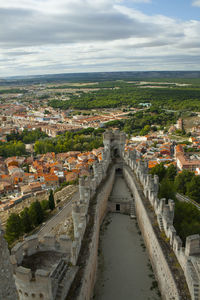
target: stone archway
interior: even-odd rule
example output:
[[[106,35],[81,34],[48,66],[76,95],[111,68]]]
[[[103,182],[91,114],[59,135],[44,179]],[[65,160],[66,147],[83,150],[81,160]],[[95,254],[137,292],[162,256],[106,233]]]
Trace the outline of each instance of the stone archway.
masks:
[[[118,147],[114,147],[112,150],[112,158],[119,158],[120,156],[120,155]]]
[[[122,168],[116,168],[116,175],[122,175],[123,173],[123,172]]]

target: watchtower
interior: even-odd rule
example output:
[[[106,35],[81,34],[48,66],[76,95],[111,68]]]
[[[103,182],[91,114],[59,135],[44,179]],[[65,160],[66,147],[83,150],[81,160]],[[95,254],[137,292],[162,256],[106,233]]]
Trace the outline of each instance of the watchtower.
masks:
[[[103,141],[105,149],[106,150],[110,151],[111,157],[111,158],[122,157],[122,152],[123,152],[126,140],[126,136],[124,132],[120,132],[119,130],[112,131],[110,130],[106,130],[103,136]]]

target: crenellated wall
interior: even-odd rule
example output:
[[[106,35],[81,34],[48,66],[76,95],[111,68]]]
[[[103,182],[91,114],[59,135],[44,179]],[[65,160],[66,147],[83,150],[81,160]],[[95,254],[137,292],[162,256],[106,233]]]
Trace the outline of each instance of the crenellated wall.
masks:
[[[130,171],[128,168],[124,167],[124,176],[129,186],[133,193],[135,201],[135,206],[137,218],[139,225],[149,253],[155,274],[159,281],[159,286],[163,299],[181,299],[178,289],[174,280],[173,275],[169,267],[162,249],[160,245],[156,235],[154,232],[151,222],[151,220],[148,215],[145,207],[143,203]]]
[[[52,267],[51,271],[43,269],[38,269],[34,272],[29,268],[23,266],[23,262],[24,258],[29,257],[35,254],[40,253],[64,253],[66,257],[70,254],[72,242],[69,237],[61,235],[58,239],[51,235],[45,235],[42,239],[38,239],[38,235],[34,235],[25,239],[22,243],[18,243],[11,251],[11,260],[13,267],[17,289],[19,296],[21,300],[28,299],[44,299],[46,300],[55,299],[56,293],[60,279],[59,274],[62,274],[61,270],[68,271],[72,270],[66,270],[67,266],[67,262],[64,258],[59,261],[56,265]]]
[[[103,190],[98,194],[97,199],[97,203],[95,209],[95,214],[93,228],[91,236],[91,241],[89,245],[88,257],[87,258],[86,263],[86,267],[83,274],[81,281],[82,282],[79,294],[77,298],[79,300],[86,299],[90,299],[92,295],[95,282],[97,265],[99,238],[100,227],[103,219],[107,211],[107,205],[109,196],[112,190],[115,174],[115,168],[114,166],[110,172],[109,176],[103,187]]]
[[[124,175],[135,196],[135,203],[138,221],[147,245],[153,265],[157,274],[163,296],[167,299],[174,299],[172,297],[173,293],[177,295],[175,299],[187,299],[191,296],[192,300],[200,300],[200,236],[198,235],[189,236],[186,240],[186,247],[182,248],[182,242],[173,225],[174,213],[174,200],[169,200],[167,205],[165,199],[158,199],[158,193],[159,181],[157,176],[152,177],[152,175],[148,173],[147,162],[136,161],[136,155],[134,151],[123,154],[125,162],[130,167],[124,167]],[[177,271],[182,269],[184,273],[184,278],[182,279],[186,281],[190,292],[190,296],[185,296],[186,292],[185,289],[181,297],[180,274],[178,280],[175,282],[173,278],[177,278],[176,269],[172,267],[173,272],[170,271],[170,261],[168,260],[166,255],[159,245],[157,236],[155,232],[157,222],[161,234],[164,233],[170,245],[171,257],[175,255],[180,265],[177,264]],[[150,203],[157,221],[155,223],[152,216],[151,220],[147,211],[148,203],[144,207],[145,199]],[[166,283],[166,275],[167,277],[167,281],[171,284]]]
[[[51,235],[47,235],[40,239],[35,235],[28,237],[22,242],[17,244],[12,250],[11,259],[14,271],[16,285],[20,300],[29,299],[41,299],[50,300],[65,299],[76,274],[79,268],[78,260],[83,241],[85,237],[86,230],[90,225],[90,218],[89,213],[90,205],[95,199],[94,214],[94,219],[86,266],[83,274],[81,287],[78,292],[77,299],[89,299],[92,293],[95,279],[98,245],[98,238],[99,230],[102,219],[106,212],[107,206],[107,201],[113,185],[115,171],[115,167],[108,171],[108,167],[110,164],[110,151],[107,149],[102,151],[102,161],[93,165],[93,176],[86,178],[80,178],[79,185],[79,199],[72,204],[72,215],[74,232],[73,236],[73,240],[64,234],[57,237]],[[58,253],[65,255],[63,257],[50,268],[46,268],[33,270],[24,266],[24,259],[30,259],[35,255],[45,255],[46,252],[48,256]],[[103,191],[99,188],[103,185]]]
[[[134,197],[136,214],[151,260],[154,270],[158,280],[163,299],[170,300],[190,300],[200,300],[199,286],[200,278],[200,235],[195,235],[187,238],[185,248],[182,247],[182,243],[173,226],[174,212],[174,202],[170,199],[167,204],[165,199],[158,199],[159,177],[148,174],[148,163],[137,159],[135,151],[124,152],[125,134],[118,132],[106,131],[104,135],[104,148],[101,161],[93,165],[93,174],[86,178],[79,178],[79,199],[72,204],[72,214],[74,233],[72,239],[65,235],[61,235],[57,238],[51,235],[45,236],[42,240],[38,239],[37,235],[27,238],[12,249],[11,259],[15,272],[16,285],[19,292],[20,300],[29,299],[62,300],[66,299],[81,300],[89,300],[92,296],[96,273],[100,226],[104,217],[108,210],[114,210],[114,206],[107,203],[111,193],[117,168],[123,168],[124,177]],[[34,274],[31,270],[22,266],[23,259],[44,251],[52,251],[65,254],[50,270],[36,270]],[[128,201],[124,205],[124,211],[132,210]],[[114,156],[118,157],[117,162]]]

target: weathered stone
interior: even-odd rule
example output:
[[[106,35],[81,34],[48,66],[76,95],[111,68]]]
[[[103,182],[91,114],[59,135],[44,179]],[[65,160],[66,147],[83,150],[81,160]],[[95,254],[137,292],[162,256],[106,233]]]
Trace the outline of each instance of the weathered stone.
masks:
[[[0,299],[5,300],[13,300],[18,299],[15,283],[13,276],[13,272],[10,260],[10,255],[8,250],[7,243],[4,238],[3,236],[3,232],[0,223]]]

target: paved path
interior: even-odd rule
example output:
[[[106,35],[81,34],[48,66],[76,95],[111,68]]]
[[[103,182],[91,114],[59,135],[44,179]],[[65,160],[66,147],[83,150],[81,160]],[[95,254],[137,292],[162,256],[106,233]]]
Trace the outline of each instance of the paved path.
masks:
[[[53,228],[58,224],[65,221],[65,219],[71,215],[72,209],[72,203],[73,201],[78,199],[79,197],[79,192],[76,192],[72,197],[70,201],[54,216],[49,220],[46,223],[42,228],[41,227],[38,233],[37,233],[40,239],[41,238],[45,235],[50,233],[52,229]]]
[[[200,205],[196,202],[193,200],[192,200],[189,198],[178,193],[177,192],[176,196],[179,201],[182,201],[190,203],[197,207],[197,209],[199,209],[200,211]]]

